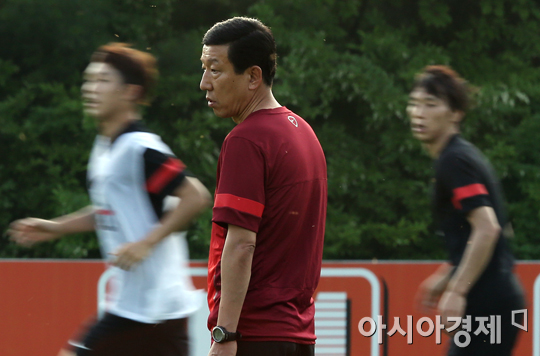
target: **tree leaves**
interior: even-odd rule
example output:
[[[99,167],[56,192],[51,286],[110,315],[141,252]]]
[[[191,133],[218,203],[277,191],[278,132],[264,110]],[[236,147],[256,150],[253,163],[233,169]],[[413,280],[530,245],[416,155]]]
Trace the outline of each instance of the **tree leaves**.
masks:
[[[503,181],[516,234],[514,246],[519,258],[540,258],[540,140],[536,139],[540,128],[540,56],[540,7],[534,0],[438,1],[433,0],[409,1],[262,0],[258,1],[203,0],[191,2],[132,0],[84,0],[76,2],[65,0],[6,0],[0,8],[0,195],[0,224],[5,227],[11,221],[28,215],[48,218],[74,210],[88,203],[85,187],[85,165],[95,131],[93,122],[82,115],[80,101],[80,75],[95,47],[110,41],[126,41],[159,57],[160,77],[153,105],[143,109],[146,122],[211,190],[215,187],[215,171],[222,140],[234,126],[231,120],[217,118],[206,105],[203,92],[199,91],[201,38],[212,24],[235,15],[255,16],[273,29],[278,49],[278,70],[273,90],[278,101],[301,115],[314,127],[328,159],[329,195],[325,259],[444,258],[441,242],[432,232],[428,193],[432,173],[430,160],[411,136],[405,111],[407,95],[415,74],[427,64],[449,64],[479,89],[475,109],[467,114],[462,133],[487,154]],[[96,241],[90,233],[26,250],[0,239],[0,257],[97,257],[99,253]],[[207,211],[194,225],[189,234],[191,257],[206,258],[209,244],[211,211]]]

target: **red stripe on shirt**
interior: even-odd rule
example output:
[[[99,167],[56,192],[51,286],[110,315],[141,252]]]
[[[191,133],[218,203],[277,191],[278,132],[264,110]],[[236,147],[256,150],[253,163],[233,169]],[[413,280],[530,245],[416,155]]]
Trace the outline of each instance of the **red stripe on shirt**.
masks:
[[[456,209],[462,209],[461,200],[475,196],[480,195],[488,195],[488,192],[486,188],[483,184],[477,183],[478,184],[473,184],[457,188],[453,190],[453,194],[452,203]]]
[[[114,212],[111,210],[99,209],[98,211],[97,209],[95,213],[101,215],[114,215]]]
[[[148,192],[156,194],[160,192],[180,173],[184,170],[185,166],[180,160],[174,158],[170,158],[162,164],[154,173],[151,177],[148,178],[146,184],[146,188]]]
[[[264,210],[264,205],[258,202],[248,199],[240,197],[230,194],[217,194],[215,200],[214,207],[227,207],[259,217],[261,217]]]

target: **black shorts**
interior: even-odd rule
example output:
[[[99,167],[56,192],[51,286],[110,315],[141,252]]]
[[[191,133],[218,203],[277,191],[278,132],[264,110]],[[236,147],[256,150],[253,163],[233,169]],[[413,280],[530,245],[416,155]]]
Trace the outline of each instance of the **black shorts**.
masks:
[[[77,356],[117,356],[121,355],[140,356],[189,356],[189,344],[187,318],[170,320],[155,324],[143,323],[106,313],[103,318],[92,325],[81,341],[69,341],[74,348]]]
[[[468,334],[470,335],[470,342],[467,346],[459,347],[452,338],[448,356],[511,356],[519,333],[520,329],[512,324],[512,311],[524,309],[525,307],[523,296],[516,296],[504,301],[498,310],[482,311],[474,311],[468,310],[465,315],[471,315],[471,330]],[[492,315],[500,315],[501,319],[500,332],[501,340],[500,344],[491,342],[491,332],[488,334],[481,332],[477,335],[473,334],[478,328],[480,323],[474,318],[479,317],[489,317]],[[523,326],[523,314],[517,313],[514,321]],[[459,342],[463,343],[466,339],[462,337]]]
[[[237,342],[238,347],[236,356],[314,356],[314,345],[299,344],[291,342],[275,341],[266,341],[262,342],[252,341],[245,341],[241,340]]]

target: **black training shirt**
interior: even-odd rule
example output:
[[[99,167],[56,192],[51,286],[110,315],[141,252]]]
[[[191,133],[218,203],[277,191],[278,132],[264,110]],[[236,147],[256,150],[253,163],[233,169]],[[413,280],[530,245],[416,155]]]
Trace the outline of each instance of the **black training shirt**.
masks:
[[[487,206],[493,208],[501,228],[505,227],[507,221],[502,190],[493,169],[488,161],[476,147],[457,134],[451,138],[448,144],[441,153],[440,158],[434,162],[435,178],[433,200],[434,219],[444,238],[449,255],[450,263],[455,266],[459,265],[471,233],[471,226],[467,219],[468,214],[476,208]],[[501,233],[489,264],[470,291],[467,300],[470,308],[484,307],[498,300],[504,299],[518,293],[512,277],[513,259],[505,237]]]

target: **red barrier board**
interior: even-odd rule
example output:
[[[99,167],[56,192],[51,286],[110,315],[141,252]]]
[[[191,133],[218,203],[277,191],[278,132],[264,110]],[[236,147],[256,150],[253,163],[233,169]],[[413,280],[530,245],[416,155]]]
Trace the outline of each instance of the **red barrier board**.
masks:
[[[440,263],[432,262],[396,262],[381,261],[373,263],[339,262],[333,263],[327,262],[323,264],[323,275],[317,291],[345,291],[351,300],[351,339],[350,356],[377,355],[399,356],[404,355],[445,355],[449,339],[444,333],[441,337],[441,344],[436,344],[435,333],[427,337],[421,336],[416,330],[416,324],[421,317],[428,317],[435,323],[435,315],[426,315],[414,309],[414,297],[419,284],[428,276],[437,269]],[[359,321],[366,316],[371,317],[371,302],[370,293],[371,287],[365,278],[357,277],[324,277],[324,271],[332,268],[345,269],[364,268],[376,275],[381,284],[381,314],[384,313],[384,284],[386,284],[387,314],[387,328],[384,332],[389,332],[394,325],[394,317],[399,317],[401,328],[407,333],[407,315],[412,316],[414,330],[412,344],[407,343],[407,337],[397,333],[383,341],[383,345],[379,345],[378,353],[372,353],[372,339],[361,335],[358,326]],[[533,285],[540,272],[540,262],[532,263],[519,263],[515,269],[524,287],[528,304],[528,332],[521,332],[514,355],[532,355],[533,346],[532,329],[532,317]],[[369,331],[369,325],[365,324],[364,329]],[[423,329],[428,329],[426,324]]]
[[[332,350],[339,354],[355,356],[370,355],[390,356],[413,355],[445,355],[448,337],[442,336],[440,345],[436,344],[435,334],[424,338],[414,329],[412,344],[407,344],[407,337],[397,333],[383,339],[383,345],[377,344],[376,335],[367,338],[359,333],[358,324],[362,318],[375,316],[373,307],[378,305],[380,315],[385,314],[387,322],[387,333],[394,325],[394,317],[400,317],[400,327],[407,332],[407,315],[412,317],[414,328],[420,318],[426,316],[414,309],[414,296],[418,285],[440,265],[435,262],[378,261],[374,263],[366,262],[324,262],[320,284],[315,297],[317,304],[316,324],[318,335],[317,355],[331,354]],[[0,260],[0,356],[56,355],[61,346],[76,332],[81,324],[95,313],[97,308],[97,282],[106,265],[97,261]],[[533,285],[540,272],[540,262],[518,263],[516,270],[526,291],[528,304],[528,332],[521,332],[515,355],[533,355]],[[195,287],[203,289],[207,285],[204,274],[205,262],[191,262],[195,272],[193,279]],[[340,325],[346,319],[349,330],[344,330]],[[364,324],[364,329],[369,330],[370,324]],[[374,293],[378,288],[378,302]],[[436,317],[429,315],[433,322]]]

